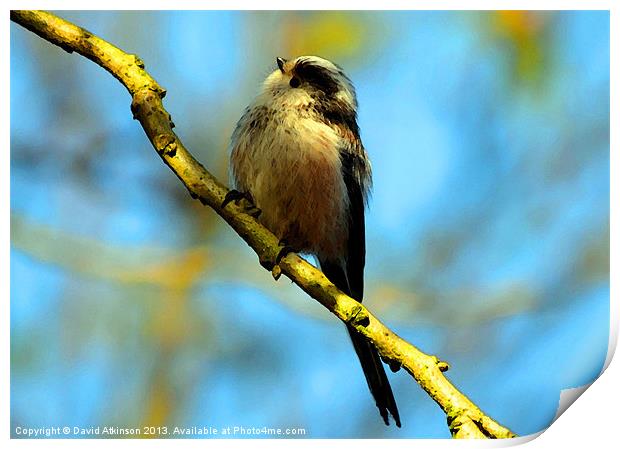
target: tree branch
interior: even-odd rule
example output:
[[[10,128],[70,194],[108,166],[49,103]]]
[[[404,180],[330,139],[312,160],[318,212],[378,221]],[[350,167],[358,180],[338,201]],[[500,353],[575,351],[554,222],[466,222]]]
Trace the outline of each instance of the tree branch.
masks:
[[[443,374],[449,366],[434,356],[425,354],[390,330],[362,305],[337,289],[320,271],[294,253],[287,254],[277,266],[272,265],[280,249],[277,238],[234,202],[221,209],[221,205],[228,190],[192,156],[172,130],[173,126],[170,115],[163,107],[162,100],[166,92],[144,69],[144,63],[135,55],[128,54],[90,32],[47,12],[37,11],[11,11],[11,20],[69,52],[76,52],[91,60],[108,71],[124,85],[132,96],[131,108],[134,118],[140,122],[149,140],[166,165],[175,173],[194,198],[209,206],[229,224],[258,255],[260,263],[277,278],[281,272],[341,320],[352,325],[376,346],[383,359],[393,367],[403,367],[442,409],[446,414],[450,430],[454,438],[508,438],[517,436],[487,416],[463,394],[454,387]]]

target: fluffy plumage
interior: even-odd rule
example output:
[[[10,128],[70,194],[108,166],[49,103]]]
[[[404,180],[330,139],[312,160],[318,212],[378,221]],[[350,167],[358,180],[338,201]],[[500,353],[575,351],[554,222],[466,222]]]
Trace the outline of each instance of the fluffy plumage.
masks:
[[[303,56],[289,62],[278,57],[278,68],[267,77],[257,98],[244,112],[232,136],[231,168],[236,190],[250,193],[261,213],[259,220],[280,238],[297,251],[313,254],[317,257],[326,276],[339,288],[360,302],[363,298],[363,273],[365,261],[365,236],[364,213],[371,184],[371,167],[360,138],[356,117],[357,102],[354,87],[342,70],[330,61],[314,56]],[[349,331],[369,386],[384,421],[388,424],[388,411],[400,427],[398,411],[386,374],[376,349],[350,326]]]

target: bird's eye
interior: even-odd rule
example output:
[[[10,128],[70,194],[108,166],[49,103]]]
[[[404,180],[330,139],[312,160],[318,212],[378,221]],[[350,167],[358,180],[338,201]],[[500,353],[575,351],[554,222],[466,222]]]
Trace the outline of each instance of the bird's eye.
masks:
[[[301,82],[300,82],[299,78],[295,77],[292,77],[289,83],[289,84],[292,88],[296,88],[300,86]]]

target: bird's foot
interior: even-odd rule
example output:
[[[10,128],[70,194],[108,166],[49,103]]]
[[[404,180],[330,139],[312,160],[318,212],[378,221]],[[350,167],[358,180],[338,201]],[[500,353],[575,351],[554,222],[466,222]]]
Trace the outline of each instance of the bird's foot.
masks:
[[[237,204],[238,204],[241,199],[245,198],[245,194],[237,190],[233,189],[232,189],[227,192],[221,206],[222,209],[231,202],[234,201],[236,205]]]
[[[280,248],[275,258],[273,259],[267,259],[259,261],[262,266],[269,271],[270,271],[273,277],[276,281],[281,277],[282,271],[280,265],[281,260],[285,257],[290,253],[295,252],[295,249],[284,242],[284,240],[280,240],[279,244]]]
[[[259,208],[253,205],[249,206],[251,207],[245,208],[245,212],[256,219],[258,219],[262,212],[263,211]]]
[[[262,212],[260,208],[256,207],[254,203],[254,200],[250,192],[241,192],[237,190],[233,189],[228,191],[220,207],[223,208],[230,203],[234,201],[236,205],[239,205],[242,200],[245,200],[245,204],[243,206],[244,211],[249,215],[255,218],[258,218]]]
[[[280,249],[275,259],[275,263],[271,271],[273,277],[276,281],[280,278],[282,271],[280,265],[281,260],[290,253],[295,252],[295,249],[287,245],[283,245]]]
[[[279,264],[284,257],[290,253],[295,252],[294,248],[290,246],[285,244],[286,245],[281,246],[281,247],[276,257],[275,261],[275,265],[279,265]]]

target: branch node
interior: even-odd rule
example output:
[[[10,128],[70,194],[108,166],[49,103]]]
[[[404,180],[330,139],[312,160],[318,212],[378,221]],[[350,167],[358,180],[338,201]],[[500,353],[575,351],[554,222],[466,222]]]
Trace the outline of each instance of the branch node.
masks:
[[[170,134],[159,134],[154,137],[154,141],[155,147],[157,151],[162,157],[166,156],[173,157],[176,155],[177,146],[175,141],[176,139]]]
[[[449,370],[450,368],[449,364],[446,362],[441,362],[437,363],[437,365],[438,369],[442,372],[445,372]]]
[[[435,363],[437,367],[441,372],[445,372],[449,370],[450,367],[448,363],[444,361],[442,361],[438,358],[436,356],[432,356],[432,359],[434,363]]]
[[[453,438],[460,439],[481,439],[490,438],[480,428],[476,422],[466,413],[457,414],[449,425],[449,427]]]
[[[281,276],[282,272],[282,271],[281,267],[278,265],[274,265],[274,266],[271,271],[272,276],[276,282]]]
[[[165,154],[169,157],[175,157],[176,155],[177,148],[176,143],[171,143],[167,148],[167,150]]]
[[[145,67],[145,65],[143,61],[138,55],[134,54],[133,56],[134,58],[134,62],[140,69],[144,69]]]

